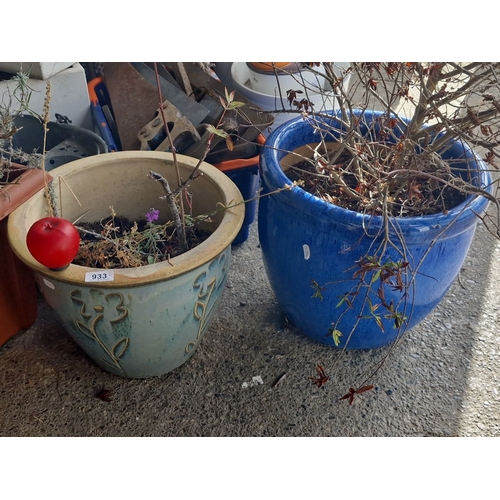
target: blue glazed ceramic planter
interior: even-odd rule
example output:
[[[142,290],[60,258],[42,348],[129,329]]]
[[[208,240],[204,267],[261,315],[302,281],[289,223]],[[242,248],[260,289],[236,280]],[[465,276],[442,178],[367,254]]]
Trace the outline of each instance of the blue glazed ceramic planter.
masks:
[[[242,197],[237,187],[227,176],[211,165],[203,163],[199,171],[200,177],[191,182],[193,216],[211,213],[223,206],[232,206],[227,210],[220,210],[200,227],[213,233],[205,241],[187,252],[167,261],[135,268],[110,270],[89,268],[72,264],[63,271],[55,272],[37,263],[26,248],[26,234],[31,225],[47,213],[42,190],[11,214],[8,223],[9,242],[16,254],[35,272],[37,283],[47,302],[56,312],[67,331],[76,342],[99,366],[116,375],[129,378],[143,378],[165,374],[185,363],[193,354],[207,330],[216,311],[226,282],[231,256],[231,244],[241,228],[245,213]],[[162,152],[128,151],[95,156],[68,163],[52,171],[58,207],[62,207],[62,216],[74,221],[84,213],[86,221],[98,220],[109,215],[109,205],[113,206],[116,213],[131,220],[138,220],[153,207],[160,208],[159,224],[170,220],[165,201],[158,201],[164,194],[159,183],[148,178],[148,172],[152,170],[162,175],[174,187],[176,176],[171,154]],[[199,160],[177,154],[182,178],[186,180]]]
[[[287,318],[303,333],[320,342],[335,345],[331,332],[333,328],[342,334],[338,348],[365,349],[382,347],[393,342],[406,330],[413,327],[434,309],[454,281],[466,256],[473,238],[478,219],[474,213],[481,215],[487,210],[488,202],[484,197],[470,197],[447,214],[407,218],[395,218],[391,237],[399,251],[389,247],[383,261],[406,261],[414,272],[405,274],[407,294],[385,287],[386,303],[394,302],[407,319],[400,328],[395,328],[395,319],[379,314],[382,330],[370,313],[368,302],[367,287],[358,288],[356,296],[351,295],[352,307],[341,301],[346,293],[354,290],[360,282],[352,276],[358,268],[355,261],[373,254],[380,244],[381,217],[372,217],[341,208],[323,201],[298,187],[262,197],[259,206],[259,236],[266,272],[277,299]],[[265,194],[291,183],[280,167],[280,161],[288,152],[306,144],[318,142],[318,137],[307,121],[300,118],[282,125],[270,135],[260,158],[261,178]],[[492,180],[484,165],[466,145],[455,143],[447,150],[446,157],[467,159],[479,186],[486,187]],[[315,281],[321,287],[320,294],[316,293]],[[365,118],[370,119],[373,115],[366,113]]]

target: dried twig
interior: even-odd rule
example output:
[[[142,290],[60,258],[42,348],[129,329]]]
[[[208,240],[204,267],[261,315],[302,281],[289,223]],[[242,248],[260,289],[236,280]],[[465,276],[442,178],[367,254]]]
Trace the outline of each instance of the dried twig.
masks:
[[[175,196],[170,188],[168,181],[162,176],[156,172],[150,171],[149,174],[149,178],[158,181],[162,186],[166,194],[165,197],[171,211],[174,222],[179,238],[181,252],[184,252],[188,250],[187,240],[186,235],[184,224],[180,214],[176,203]]]

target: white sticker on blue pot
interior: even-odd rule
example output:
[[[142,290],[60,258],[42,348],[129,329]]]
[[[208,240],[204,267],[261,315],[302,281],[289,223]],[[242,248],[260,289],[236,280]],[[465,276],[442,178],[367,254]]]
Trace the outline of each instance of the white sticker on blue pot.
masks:
[[[85,282],[105,282],[114,281],[114,270],[104,270],[100,271],[95,271],[87,272],[85,276]]]
[[[46,286],[51,289],[54,290],[55,288],[54,284],[46,279],[47,278],[43,278],[43,281]]]
[[[309,260],[310,256],[310,249],[308,245],[306,244],[304,244],[303,247],[304,258],[305,260]]]

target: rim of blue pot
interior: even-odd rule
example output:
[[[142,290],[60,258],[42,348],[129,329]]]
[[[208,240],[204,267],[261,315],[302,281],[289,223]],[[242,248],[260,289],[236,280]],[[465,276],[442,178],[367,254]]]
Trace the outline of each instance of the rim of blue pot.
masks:
[[[292,182],[281,169],[281,159],[295,149],[308,143],[314,142],[314,140],[300,140],[304,133],[311,134],[312,128],[307,118],[298,117],[283,124],[272,132],[268,137],[261,153],[260,162],[261,173],[271,190],[282,188],[286,185],[292,185]],[[454,226],[458,233],[478,220],[475,214],[484,214],[490,202],[486,197],[479,195],[470,195],[463,202],[449,210],[447,214],[442,213],[421,216],[401,217],[391,217],[401,230],[421,232],[423,227],[431,225],[438,230],[442,230],[454,219]],[[375,215],[365,214],[341,207],[323,200],[311,194],[299,186],[292,186],[290,190],[280,191],[282,201],[293,204],[300,203],[301,209],[315,217],[322,216],[340,218],[345,225],[364,224],[376,229],[382,227],[384,217]],[[476,165],[481,188],[491,192],[492,177],[485,164],[467,143],[456,140],[452,147],[459,148],[464,157],[464,161],[470,161],[469,165]],[[383,116],[384,112],[355,110],[354,112],[369,117]],[[269,168],[269,164],[277,164],[280,168]],[[328,111],[329,114],[336,115],[340,111]],[[288,144],[284,149],[283,143]],[[295,139],[289,139],[295,135]]]

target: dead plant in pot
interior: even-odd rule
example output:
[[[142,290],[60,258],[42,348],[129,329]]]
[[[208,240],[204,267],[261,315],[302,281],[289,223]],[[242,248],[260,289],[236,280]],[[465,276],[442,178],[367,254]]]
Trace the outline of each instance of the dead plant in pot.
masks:
[[[78,265],[106,269],[121,268],[133,268],[168,261],[196,247],[211,235],[210,223],[219,214],[242,203],[239,199],[232,200],[231,207],[223,205],[220,201],[207,211],[196,214],[194,208],[198,202],[191,190],[197,179],[204,175],[200,169],[215,137],[225,140],[231,148],[231,138],[226,129],[225,116],[244,104],[234,100],[234,93],[226,92],[225,96],[219,98],[224,110],[217,126],[208,125],[207,129],[209,133],[204,152],[199,160],[194,159],[194,168],[187,176],[183,176],[179,169],[178,162],[186,158],[176,153],[174,143],[169,143],[175,177],[168,179],[161,173],[150,169],[147,175],[151,182],[156,181],[163,194],[158,197],[158,202],[151,206],[137,219],[130,219],[115,211],[115,206],[109,205],[109,216],[90,222],[77,222],[76,226],[81,235],[81,244],[73,262]],[[169,126],[165,126],[168,140],[170,138]],[[168,122],[163,115],[163,122]]]
[[[19,73],[13,77],[14,83],[13,90],[5,92],[0,98],[0,218],[5,217],[20,203],[29,197],[34,191],[43,187],[46,175],[41,170],[42,154],[29,154],[13,146],[13,138],[18,130],[15,124],[15,118],[25,113],[34,113],[30,108],[30,99],[32,91],[28,84],[29,75],[25,73]]]
[[[391,346],[435,308],[456,278],[469,249],[478,222],[484,222],[494,237],[499,237],[499,203],[492,175],[498,155],[500,99],[499,64],[492,63],[352,63],[346,71],[338,71],[331,62],[321,63],[321,75],[328,83],[324,101],[335,99],[335,110],[318,112],[308,99],[307,89],[301,93],[293,88],[282,88],[281,93],[288,96],[289,108],[280,111],[300,115],[271,132],[261,156],[261,174],[264,193],[293,182],[291,189],[262,199],[259,208],[259,233],[266,271],[279,303],[289,321],[299,330],[314,339],[341,349],[368,349]],[[351,403],[356,395],[372,388],[373,378],[385,361],[385,355],[381,362],[367,371],[343,398]],[[352,79],[347,89],[343,83],[348,76]],[[308,63],[315,72],[317,63]]]

